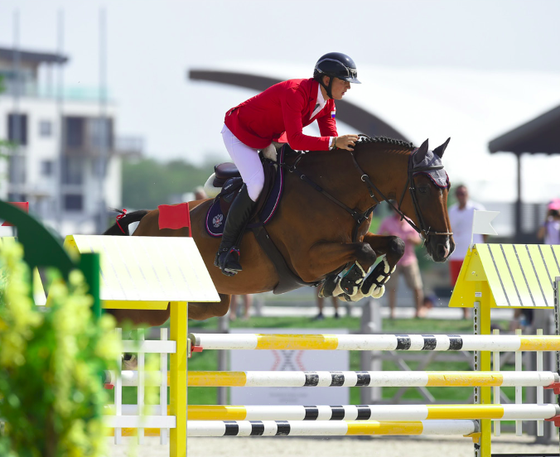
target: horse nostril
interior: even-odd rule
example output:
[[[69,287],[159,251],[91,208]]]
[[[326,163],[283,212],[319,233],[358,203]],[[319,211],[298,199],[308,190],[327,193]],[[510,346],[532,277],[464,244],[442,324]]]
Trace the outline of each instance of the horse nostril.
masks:
[[[449,252],[447,246],[444,244],[438,244],[438,246],[437,251],[440,258],[446,258]]]

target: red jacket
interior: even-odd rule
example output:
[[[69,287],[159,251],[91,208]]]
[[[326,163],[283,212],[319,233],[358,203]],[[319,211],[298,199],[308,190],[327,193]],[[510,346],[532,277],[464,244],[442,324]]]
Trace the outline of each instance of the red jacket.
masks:
[[[327,100],[325,107],[314,118],[310,117],[316,106],[319,83],[312,79],[296,79],[286,81],[276,84],[228,111],[225,117],[225,124],[236,137],[247,146],[258,149],[264,148],[274,141],[278,141],[284,133],[283,142],[287,141],[294,150],[329,150],[330,137],[337,136],[336,123],[334,116],[335,104],[333,99]],[[322,137],[312,137],[302,133],[303,128],[315,120],[317,120]]]

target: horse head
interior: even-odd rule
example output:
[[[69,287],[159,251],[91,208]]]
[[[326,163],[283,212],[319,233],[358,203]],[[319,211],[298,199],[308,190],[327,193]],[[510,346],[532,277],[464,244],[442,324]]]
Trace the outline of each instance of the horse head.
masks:
[[[428,139],[417,149],[410,154],[408,168],[408,183],[410,198],[404,198],[402,202],[402,211],[409,216],[424,239],[427,250],[432,259],[437,262],[444,262],[453,251],[455,247],[447,210],[447,201],[450,184],[448,176],[443,167],[441,159],[450,140],[450,139],[433,150],[429,150]]]

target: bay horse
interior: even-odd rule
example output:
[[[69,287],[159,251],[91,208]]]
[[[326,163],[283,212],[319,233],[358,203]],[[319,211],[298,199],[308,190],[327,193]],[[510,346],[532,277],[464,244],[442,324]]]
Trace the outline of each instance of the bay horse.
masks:
[[[365,296],[381,297],[385,284],[404,251],[404,242],[395,236],[381,236],[369,232],[373,209],[384,200],[397,202],[393,206],[423,237],[428,254],[436,262],[444,262],[455,248],[447,210],[449,180],[440,160],[450,139],[432,151],[428,149],[428,139],[418,148],[407,142],[385,138],[372,138],[361,136],[353,151],[337,150],[301,153],[297,158],[278,165],[286,167],[284,191],[275,215],[266,226],[267,234],[279,251],[292,275],[302,280],[299,286],[306,284],[318,285],[320,296],[334,296],[355,302]],[[213,199],[189,202],[193,237],[221,299],[220,303],[189,303],[188,313],[189,319],[202,320],[227,314],[231,295],[254,294],[275,290],[282,279],[276,265],[263,250],[251,231],[245,233],[240,244],[242,271],[234,276],[225,276],[213,263],[220,239],[209,235],[205,229],[206,215]],[[128,224],[139,221],[133,236],[188,236],[188,229],[159,229],[158,209],[150,211],[144,210],[126,214],[104,234],[128,234]],[[128,319],[135,324],[162,325],[169,317],[169,310],[109,310],[120,322]]]

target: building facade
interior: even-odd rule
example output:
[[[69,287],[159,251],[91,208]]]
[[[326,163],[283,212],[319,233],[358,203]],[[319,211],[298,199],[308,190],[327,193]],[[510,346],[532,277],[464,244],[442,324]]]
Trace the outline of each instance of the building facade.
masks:
[[[121,158],[115,149],[115,131],[116,109],[113,103],[101,99],[99,91],[83,88],[61,88],[59,73],[69,59],[62,55],[0,48],[0,73],[3,89],[0,93],[0,139],[8,140],[12,146],[3,149],[0,164],[0,198],[9,201],[29,201],[31,213],[63,235],[74,233],[97,233],[108,226],[107,209],[121,207]]]

